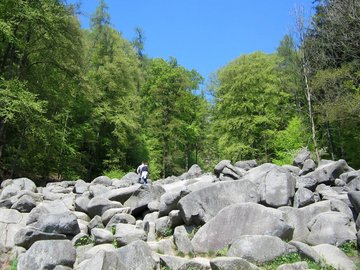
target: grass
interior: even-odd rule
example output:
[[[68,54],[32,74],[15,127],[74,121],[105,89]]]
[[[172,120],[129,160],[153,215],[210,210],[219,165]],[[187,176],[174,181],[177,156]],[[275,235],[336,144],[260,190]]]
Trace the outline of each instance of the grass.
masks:
[[[268,270],[277,269],[280,265],[285,264],[290,264],[302,261],[304,261],[308,263],[308,267],[309,269],[320,270],[334,270],[336,269],[331,266],[320,266],[322,265],[316,263],[308,258],[304,257],[297,253],[292,253],[282,256],[281,256],[270,262],[264,264],[260,266],[262,268],[260,269]]]
[[[358,251],[356,243],[354,241],[350,241],[343,244],[343,245],[339,247],[346,255],[350,257],[354,257],[354,256],[358,255]]]
[[[10,270],[17,270],[17,259],[16,258],[14,259],[10,262]]]
[[[94,240],[87,236],[84,236],[80,238],[76,241],[75,246],[75,247],[80,246],[82,246],[94,243]]]

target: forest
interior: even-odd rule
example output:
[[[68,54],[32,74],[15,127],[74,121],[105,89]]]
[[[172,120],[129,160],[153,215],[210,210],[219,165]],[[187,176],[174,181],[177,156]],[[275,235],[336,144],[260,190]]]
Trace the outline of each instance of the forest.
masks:
[[[60,0],[23,1],[7,0],[0,3],[0,179],[26,177],[36,180],[90,180],[99,175],[120,178],[127,172],[134,171],[142,160],[148,160],[153,180],[183,173],[194,163],[209,171],[223,158],[233,161],[255,159],[260,163],[291,164],[296,151],[304,147],[311,149],[314,159],[345,159],[355,170],[360,167],[360,0],[314,0],[315,11],[308,25],[300,8],[294,17],[294,30],[283,38],[275,53],[269,54],[260,51],[238,57],[214,73],[205,90],[198,91],[204,80],[196,70],[189,70],[178,64],[177,59],[151,58],[147,56],[143,30],[139,28],[134,29],[134,40],[127,40],[112,25],[105,0],[100,0],[89,29],[82,29],[78,20],[76,7]]]

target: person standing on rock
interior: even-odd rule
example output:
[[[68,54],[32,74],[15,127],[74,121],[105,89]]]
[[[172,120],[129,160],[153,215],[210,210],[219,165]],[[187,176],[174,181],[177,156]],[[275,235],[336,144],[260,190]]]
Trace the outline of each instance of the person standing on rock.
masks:
[[[147,162],[143,162],[143,165],[140,170],[140,175],[141,181],[145,184],[149,183],[147,182],[149,171],[148,167]]]
[[[138,175],[138,182],[141,183],[141,172],[142,168],[145,164],[144,160],[138,167],[136,171],[136,172]]]

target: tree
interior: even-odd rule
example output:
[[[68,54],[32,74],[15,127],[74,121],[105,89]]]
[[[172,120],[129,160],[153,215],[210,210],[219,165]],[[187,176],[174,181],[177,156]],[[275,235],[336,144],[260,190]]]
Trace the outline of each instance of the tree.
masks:
[[[195,142],[197,137],[195,119],[196,121],[195,105],[197,101],[197,97],[192,94],[192,90],[197,88],[201,78],[197,72],[193,71],[189,71],[178,65],[176,59],[172,58],[169,62],[159,59],[153,59],[148,68],[148,78],[143,88],[142,95],[143,118],[144,122],[142,126],[146,126],[147,141],[152,142],[152,148],[149,152],[150,163],[150,167],[152,171],[152,177],[161,175],[154,175],[154,169],[164,177],[172,174],[176,174],[180,172],[184,169],[177,157],[186,157],[188,155],[189,145]],[[160,162],[161,167],[158,167]]]
[[[219,145],[220,157],[235,161],[240,159],[257,158],[262,158],[266,161],[270,159],[273,152],[270,142],[277,130],[285,127],[288,117],[287,115],[289,94],[281,90],[280,83],[280,74],[278,69],[279,59],[276,55],[267,55],[261,52],[257,52],[249,55],[243,55],[226,66],[218,72],[218,87],[215,95],[216,109],[214,123],[217,134],[219,138]]]

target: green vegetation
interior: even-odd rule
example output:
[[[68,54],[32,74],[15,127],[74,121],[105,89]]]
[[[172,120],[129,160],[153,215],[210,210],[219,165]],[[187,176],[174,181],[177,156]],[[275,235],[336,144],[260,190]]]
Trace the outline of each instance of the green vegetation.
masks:
[[[181,174],[195,163],[210,171],[220,159],[229,159],[234,162],[243,159],[257,159],[259,164],[263,162],[290,163],[298,148],[307,147],[317,156],[321,151],[324,158],[336,159],[343,158],[354,168],[360,168],[360,136],[358,130],[360,123],[360,59],[358,38],[360,34],[360,7],[356,1],[315,0],[316,11],[311,20],[310,28],[300,24],[294,36],[285,35],[276,52],[269,54],[258,52],[240,56],[216,72],[207,88],[215,99],[208,103],[206,93],[196,94],[203,79],[196,70],[188,70],[180,65],[174,57],[168,60],[148,58],[142,28],[136,28],[134,40],[130,42],[111,26],[111,21],[105,1],[101,0],[91,19],[90,29],[81,29],[74,6],[56,0],[30,1],[7,0],[0,3],[0,139],[0,179],[26,176],[34,180],[65,179],[79,179],[90,180],[99,175],[107,175],[112,178],[120,178],[126,173],[134,170],[144,158],[150,163],[151,179]]]
[[[268,270],[277,269],[277,267],[283,264],[289,264],[298,262],[303,261],[307,262],[308,264],[309,269],[324,270],[334,270],[336,269],[330,266],[323,266],[316,263],[307,258],[301,256],[297,253],[291,253],[286,255],[277,258],[271,262],[265,264],[260,266],[262,268],[260,269]]]
[[[84,237],[79,238],[75,243],[76,248],[78,246],[82,246],[90,244],[93,244],[94,242],[94,240],[87,236],[82,236]]]
[[[355,242],[351,241],[344,243],[343,245],[339,247],[346,255],[350,257],[353,257],[359,254],[357,253],[359,252],[357,248],[357,244]]]
[[[10,263],[10,270],[16,270],[17,268],[17,262],[18,264],[17,259],[13,259]]]

